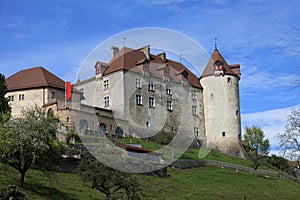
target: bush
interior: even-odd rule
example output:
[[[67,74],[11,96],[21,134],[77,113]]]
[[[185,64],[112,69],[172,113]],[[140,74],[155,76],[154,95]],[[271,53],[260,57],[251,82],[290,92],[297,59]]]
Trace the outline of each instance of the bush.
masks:
[[[9,185],[7,191],[5,192],[1,192],[0,195],[0,200],[12,200],[10,199],[19,200],[24,200],[26,199],[25,194],[24,194],[19,191],[19,187],[14,185]]]
[[[276,156],[277,155],[272,154],[271,157],[270,156],[267,160],[268,164],[270,164],[278,169],[282,170],[283,171],[288,172],[290,167],[289,166],[288,162],[285,158]]]

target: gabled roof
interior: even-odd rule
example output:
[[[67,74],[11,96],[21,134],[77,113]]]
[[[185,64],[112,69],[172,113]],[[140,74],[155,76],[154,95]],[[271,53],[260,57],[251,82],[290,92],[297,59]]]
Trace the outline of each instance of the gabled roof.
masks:
[[[11,76],[6,79],[7,86],[9,91],[28,89],[43,87],[52,87],[62,89],[66,88],[65,87],[65,82],[47,70],[40,66],[41,67],[29,68],[31,69],[22,70]]]
[[[167,59],[163,60],[161,54],[156,55],[150,54],[150,60],[148,60],[144,52],[139,49],[131,49],[125,47],[119,51],[116,55],[109,63],[109,65],[104,72],[103,75],[104,76],[117,71],[124,70],[130,70],[138,72],[142,72],[143,68],[142,67],[144,63],[148,62],[149,66],[149,71],[152,76],[161,77],[162,75],[160,68],[164,66],[168,65],[170,72],[170,76],[171,80],[178,81],[182,80],[176,74],[179,72],[186,71],[188,75],[187,81],[194,87],[198,88],[202,88],[198,80],[197,76],[193,74],[190,70],[181,63],[171,60]]]
[[[202,74],[202,77],[213,75],[214,75],[214,63],[219,60],[220,61],[225,64],[223,66],[224,68],[224,74],[227,75],[233,75],[240,76],[240,66],[239,64],[229,65],[227,63],[221,54],[218,49],[215,49],[211,57]]]

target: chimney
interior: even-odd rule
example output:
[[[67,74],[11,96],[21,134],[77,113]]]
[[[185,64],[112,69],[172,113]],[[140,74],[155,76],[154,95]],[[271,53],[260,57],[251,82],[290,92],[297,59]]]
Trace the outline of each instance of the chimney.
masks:
[[[145,55],[148,61],[150,60],[150,45],[148,45],[146,46],[139,49],[139,50],[143,52]]]
[[[111,49],[111,54],[112,60],[119,51],[119,48],[115,46],[112,46]]]
[[[157,55],[160,56],[161,60],[165,63],[167,61],[166,58],[166,53],[164,52]]]

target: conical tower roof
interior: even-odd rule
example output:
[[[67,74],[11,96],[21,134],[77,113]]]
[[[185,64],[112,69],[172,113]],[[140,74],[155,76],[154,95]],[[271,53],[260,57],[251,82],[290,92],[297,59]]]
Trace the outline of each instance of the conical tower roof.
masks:
[[[217,48],[216,47],[210,59],[203,72],[201,77],[210,76],[215,74],[215,65],[214,65],[217,61],[221,61],[223,63],[224,75],[234,75],[238,76],[240,75],[239,70],[239,65],[236,64],[232,65],[228,65],[226,61],[221,54]]]

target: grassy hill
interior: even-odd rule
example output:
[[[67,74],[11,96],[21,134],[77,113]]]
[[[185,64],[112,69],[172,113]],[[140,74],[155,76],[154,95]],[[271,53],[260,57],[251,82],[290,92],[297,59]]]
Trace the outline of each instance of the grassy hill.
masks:
[[[236,172],[233,170],[217,168],[218,167],[202,167],[193,169],[169,169],[170,178],[160,178],[136,174],[134,175],[143,187],[146,195],[145,199],[219,199],[298,199],[300,195],[300,185],[293,182],[282,180],[275,178],[268,178],[254,175],[244,172]],[[39,199],[44,200],[61,199],[65,200],[86,199],[104,199],[104,196],[98,191],[90,188],[89,183],[83,183],[77,174],[55,173],[52,178],[45,177],[42,172],[38,170],[29,170],[25,180],[25,184],[21,192],[25,193],[28,199]],[[0,164],[0,189],[6,188],[10,184],[18,184],[19,174],[13,169],[6,165]]]

